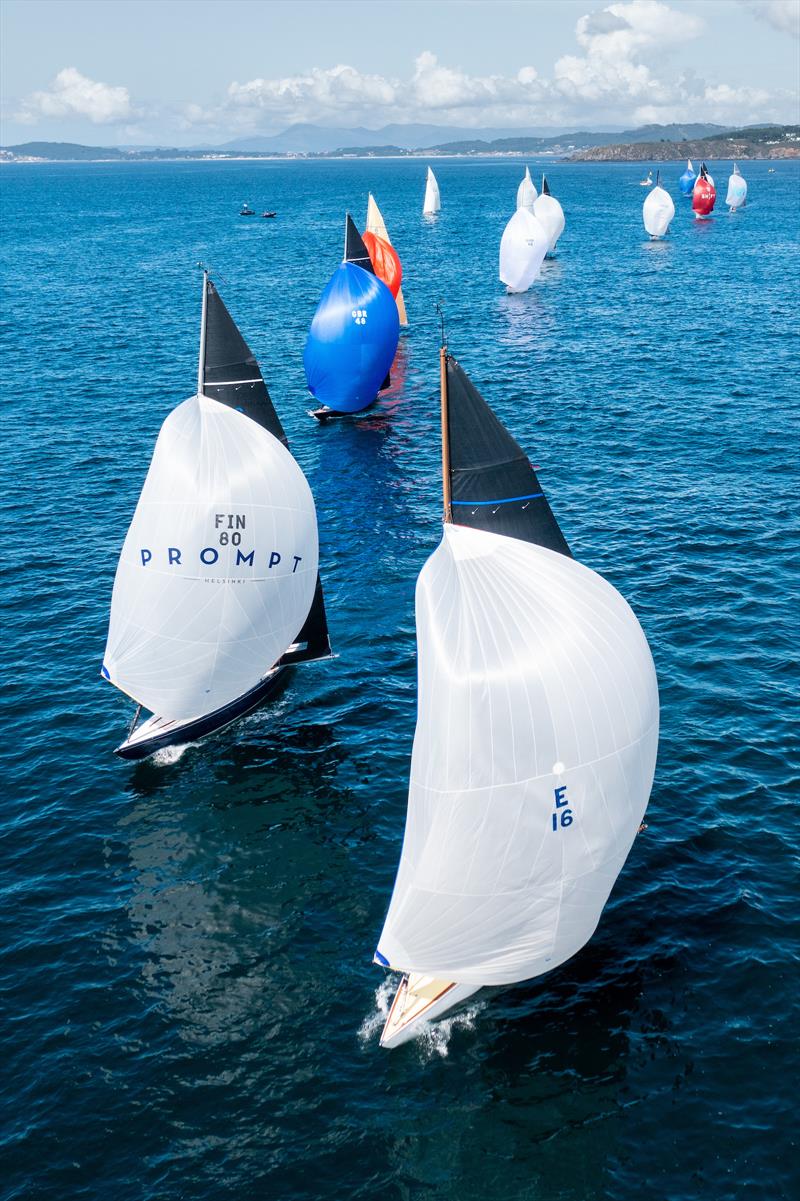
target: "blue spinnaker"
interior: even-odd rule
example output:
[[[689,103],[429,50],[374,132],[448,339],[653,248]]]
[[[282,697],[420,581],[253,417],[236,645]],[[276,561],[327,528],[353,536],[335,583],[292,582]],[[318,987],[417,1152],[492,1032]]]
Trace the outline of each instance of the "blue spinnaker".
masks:
[[[391,366],[398,345],[399,321],[397,306],[390,290],[382,280],[353,263],[344,262],[335,271],[322,296],[314,316],[304,352],[304,364],[309,390],[321,404],[339,412],[358,412],[374,402]]]
[[[679,184],[682,194],[687,195],[692,194],[697,176],[690,164],[687,164],[687,168],[679,179]]]

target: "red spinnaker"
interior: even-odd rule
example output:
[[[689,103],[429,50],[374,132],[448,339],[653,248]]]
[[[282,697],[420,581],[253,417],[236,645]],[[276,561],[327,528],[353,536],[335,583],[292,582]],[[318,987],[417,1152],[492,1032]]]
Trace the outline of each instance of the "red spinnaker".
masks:
[[[401,286],[402,276],[402,268],[398,255],[389,242],[370,231],[366,231],[362,236],[362,240],[369,254],[375,273],[389,288],[392,294],[396,298]]]
[[[695,183],[693,192],[692,207],[697,216],[706,216],[710,214],[714,207],[716,196],[716,191],[714,186],[703,173]]]

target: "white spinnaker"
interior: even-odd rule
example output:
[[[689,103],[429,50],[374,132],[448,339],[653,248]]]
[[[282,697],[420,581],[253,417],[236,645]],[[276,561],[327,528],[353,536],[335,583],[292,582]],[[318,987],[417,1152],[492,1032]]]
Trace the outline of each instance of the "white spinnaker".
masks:
[[[654,237],[663,237],[666,233],[675,214],[675,206],[670,195],[662,186],[656,185],[648,194],[643,205],[643,221],[647,233]]]
[[[501,239],[499,262],[499,278],[507,287],[510,292],[525,292],[538,276],[549,246],[548,234],[540,222],[528,208],[519,208],[506,226]]]
[[[426,188],[423,207],[423,215],[427,214],[431,215],[440,211],[441,205],[440,193],[438,183],[432,169],[428,166],[427,171]]]
[[[195,396],[177,407],[162,425],[146,480],[122,550],[114,585],[104,667],[110,681],[160,717],[178,720],[204,715],[239,697],[257,683],[291,645],[303,625],[313,599],[318,567],[318,536],[314,502],[307,482],[296,460],[276,438],[241,413],[204,396]]]
[[[728,181],[728,189],[725,204],[733,208],[737,208],[741,206],[745,203],[747,194],[747,184],[745,180],[738,170],[735,164],[734,169]]]
[[[391,241],[388,234],[384,220],[372,193],[369,193],[367,215],[366,230],[383,239],[391,245]],[[401,286],[396,297],[400,326],[407,326],[408,322],[403,295]]]
[[[394,968],[473,985],[506,984],[535,977],[567,960],[590,939],[645,813],[653,778],[658,738],[658,688],[652,658],[641,627],[625,600],[606,580],[569,557],[512,538],[446,524],[442,542],[423,568],[417,584],[418,714],[413,748],[406,832],[394,891],[378,950]]]
[[[518,187],[517,194],[517,209],[524,207],[532,211],[535,202],[537,198],[537,190],[531,178],[529,168],[526,166],[524,177]]]
[[[548,236],[548,249],[551,253],[555,250],[557,242],[565,228],[565,219],[562,207],[555,197],[549,194],[539,194],[533,206],[533,213],[543,226]]]

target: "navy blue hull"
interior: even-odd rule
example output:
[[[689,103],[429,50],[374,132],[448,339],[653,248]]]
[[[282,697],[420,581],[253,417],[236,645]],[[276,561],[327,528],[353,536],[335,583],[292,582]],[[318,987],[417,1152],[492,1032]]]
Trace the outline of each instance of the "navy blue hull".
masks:
[[[278,671],[235,700],[217,710],[165,732],[131,745],[127,741],[116,748],[115,753],[126,760],[141,760],[162,749],[172,746],[182,745],[214,734],[238,719],[254,711],[273,695],[286,678],[287,668],[281,667]]]

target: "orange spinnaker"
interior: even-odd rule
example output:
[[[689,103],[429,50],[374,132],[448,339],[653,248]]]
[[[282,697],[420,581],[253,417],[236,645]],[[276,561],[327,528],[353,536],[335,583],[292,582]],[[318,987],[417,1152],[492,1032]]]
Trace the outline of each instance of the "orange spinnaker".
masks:
[[[369,254],[375,273],[389,287],[395,299],[400,289],[402,278],[402,267],[398,256],[391,244],[381,237],[367,230],[361,237]]]

